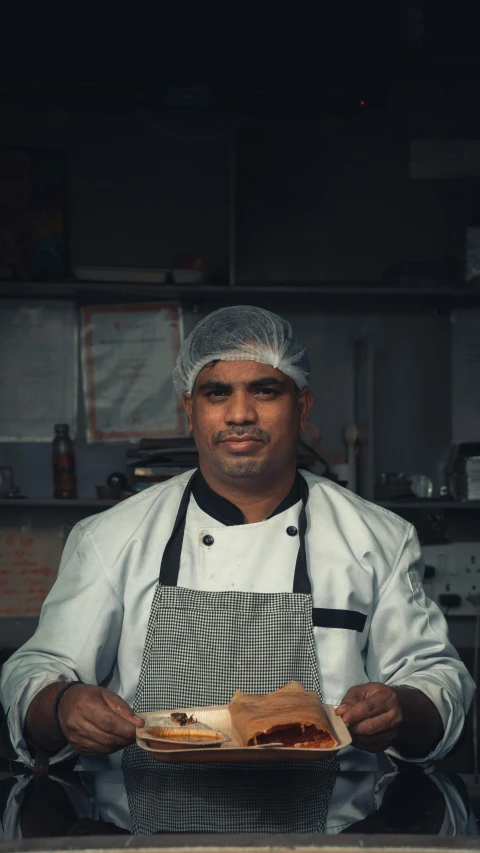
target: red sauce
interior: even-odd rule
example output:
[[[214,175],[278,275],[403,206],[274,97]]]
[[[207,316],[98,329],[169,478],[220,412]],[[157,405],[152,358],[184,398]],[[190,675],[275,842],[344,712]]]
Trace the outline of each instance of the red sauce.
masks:
[[[314,725],[304,726],[304,731],[299,724],[295,726],[290,726],[284,730],[278,730],[265,734],[263,733],[258,735],[255,740],[257,745],[272,743],[281,743],[285,746],[289,747],[304,748],[326,748],[335,746],[335,742],[331,735],[327,732],[319,732]]]

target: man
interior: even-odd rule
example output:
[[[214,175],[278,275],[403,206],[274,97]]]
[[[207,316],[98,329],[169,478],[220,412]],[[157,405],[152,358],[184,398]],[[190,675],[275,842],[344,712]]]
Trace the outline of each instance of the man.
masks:
[[[423,592],[421,554],[415,531],[405,520],[320,477],[296,471],[297,435],[306,426],[313,399],[308,386],[309,357],[286,321],[265,310],[241,305],[214,312],[198,324],[183,346],[173,375],[199,452],[199,471],[174,478],[76,526],[66,545],[57,581],[45,604],[37,633],[5,665],[1,687],[13,744],[23,761],[30,761],[29,743],[48,751],[56,762],[74,750],[85,756],[114,755],[103,764],[118,767],[122,759],[134,827],[142,827],[141,805],[135,795],[135,781],[152,774],[150,758],[132,743],[145,711],[227,703],[236,689],[258,693],[271,691],[296,679],[331,703],[349,727],[354,748],[424,761],[443,757],[458,740],[475,686],[448,640],[445,619]],[[175,781],[193,798],[198,781]],[[167,817],[159,828],[176,828],[176,821]],[[179,798],[177,789],[168,806],[171,813]],[[173,779],[162,776],[165,791]]]

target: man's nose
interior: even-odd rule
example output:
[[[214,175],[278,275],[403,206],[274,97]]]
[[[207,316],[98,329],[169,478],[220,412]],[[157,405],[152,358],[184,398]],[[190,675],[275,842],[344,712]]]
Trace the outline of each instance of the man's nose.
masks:
[[[253,399],[248,393],[240,392],[236,392],[229,397],[228,404],[225,413],[225,423],[236,424],[254,423],[257,419],[257,414]]]

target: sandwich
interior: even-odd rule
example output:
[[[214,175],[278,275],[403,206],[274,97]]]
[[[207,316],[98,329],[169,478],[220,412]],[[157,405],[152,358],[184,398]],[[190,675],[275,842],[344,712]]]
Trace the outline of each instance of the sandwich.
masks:
[[[328,749],[336,747],[338,743],[333,733],[321,700],[316,692],[307,690],[298,682],[293,681],[274,692],[262,695],[248,694],[236,690],[228,707],[233,727],[244,746],[259,746],[271,744],[277,744],[287,747],[307,749]]]

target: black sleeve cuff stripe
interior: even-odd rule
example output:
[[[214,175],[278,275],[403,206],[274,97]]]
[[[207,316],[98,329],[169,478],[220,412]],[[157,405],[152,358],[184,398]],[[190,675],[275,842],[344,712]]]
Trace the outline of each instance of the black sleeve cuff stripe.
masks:
[[[340,628],[354,630],[361,633],[363,631],[366,621],[366,615],[357,611],[353,611],[336,609],[314,608],[312,612],[313,627],[334,628]]]

